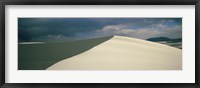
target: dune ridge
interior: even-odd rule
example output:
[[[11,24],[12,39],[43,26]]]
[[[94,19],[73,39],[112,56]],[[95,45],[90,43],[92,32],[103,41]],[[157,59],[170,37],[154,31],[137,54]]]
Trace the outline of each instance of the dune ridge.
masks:
[[[97,38],[81,40],[72,41],[62,42],[52,42],[38,43],[28,42],[24,44],[18,44],[18,70],[44,70],[50,66],[66,58],[69,58],[75,55],[77,55],[81,53],[91,49],[91,48],[96,46],[96,45],[100,44],[105,41],[113,37],[114,36],[107,36],[105,37]]]
[[[120,36],[114,36],[108,40],[94,47],[87,51],[75,56],[68,58],[65,59],[54,64],[48,68],[46,69],[49,70],[181,70],[182,68],[182,50],[176,48],[161,44],[147,41],[139,39]]]

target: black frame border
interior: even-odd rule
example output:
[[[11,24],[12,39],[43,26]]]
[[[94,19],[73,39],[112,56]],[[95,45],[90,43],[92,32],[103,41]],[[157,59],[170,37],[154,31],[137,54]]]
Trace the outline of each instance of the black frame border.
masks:
[[[0,88],[6,88],[4,87],[15,88],[22,88],[31,87],[35,88],[36,87],[41,88],[45,87],[56,88],[62,88],[66,87],[70,88],[79,87],[83,87],[94,88],[92,87],[101,88],[113,88],[125,88],[123,87],[130,88],[136,87],[143,88],[148,88],[146,87],[154,88],[158,88],[162,87],[167,88],[199,88],[200,86],[200,82],[199,78],[200,70],[199,66],[200,62],[198,52],[199,52],[199,48],[200,26],[200,0],[31,0],[1,0],[0,3],[0,47],[0,58]],[[195,83],[5,83],[5,75],[6,77],[5,70],[5,6],[7,5],[195,5]]]

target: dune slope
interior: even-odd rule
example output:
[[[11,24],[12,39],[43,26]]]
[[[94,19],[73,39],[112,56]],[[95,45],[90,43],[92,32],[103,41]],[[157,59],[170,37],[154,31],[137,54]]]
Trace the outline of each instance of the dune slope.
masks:
[[[108,37],[98,38],[83,40],[71,41],[67,42],[63,42],[45,43],[19,43],[18,46],[18,70],[43,70],[54,64],[59,61],[63,60],[63,59],[71,57],[75,55],[77,55],[88,50],[97,45],[100,44],[105,41],[113,37],[111,36]]]
[[[181,70],[182,68],[182,50],[176,48],[161,44],[147,41],[133,38],[119,36],[115,36],[110,39],[98,45],[87,51],[80,54],[63,60],[56,63],[48,68],[46,69],[49,70]]]

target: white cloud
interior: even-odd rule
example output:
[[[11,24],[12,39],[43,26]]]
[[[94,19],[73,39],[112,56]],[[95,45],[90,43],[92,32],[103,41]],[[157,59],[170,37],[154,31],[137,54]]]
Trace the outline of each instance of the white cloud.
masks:
[[[152,27],[141,28],[137,29],[127,29],[126,27],[130,25],[134,26],[132,25],[134,24],[126,24],[112,25],[106,26],[100,30],[94,31],[86,34],[82,34],[80,33],[76,35],[79,37],[84,37],[91,38],[95,36],[96,37],[100,37],[114,35],[124,36],[137,38],[144,39],[155,37],[164,37],[175,38],[179,38],[183,35],[181,34],[182,32],[182,28],[179,24],[179,26],[171,26],[173,27],[166,26],[162,24],[158,23],[159,24],[155,24],[151,25]]]
[[[71,37],[67,37],[63,35],[52,35],[44,36],[33,39],[34,40],[47,40],[52,41],[52,40],[56,41],[60,41],[67,40],[65,41],[77,40],[84,39],[95,38],[109,36],[115,35],[131,37],[136,38],[145,39],[155,37],[163,37],[176,38],[180,38],[182,35],[182,26],[180,25],[172,26],[168,26],[163,24],[164,21],[162,21],[159,23],[154,23],[154,25],[151,21],[145,22],[145,19],[144,22],[147,23],[149,24],[128,23],[126,24],[110,25],[106,26],[101,29],[92,31],[90,32],[85,33],[81,32],[75,34],[77,35]],[[135,26],[139,26],[140,27],[135,27]]]
[[[152,24],[151,26],[155,28],[161,29],[165,29],[167,26],[163,24],[159,23],[160,24]]]

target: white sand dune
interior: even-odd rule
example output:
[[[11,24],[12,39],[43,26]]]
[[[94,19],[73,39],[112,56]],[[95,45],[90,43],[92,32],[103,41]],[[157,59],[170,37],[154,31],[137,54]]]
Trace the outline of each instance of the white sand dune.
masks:
[[[181,70],[182,68],[182,50],[176,48],[161,44],[147,41],[133,38],[119,36],[115,36],[110,39],[100,44],[89,50],[78,55],[63,60],[47,68],[47,70]]]

